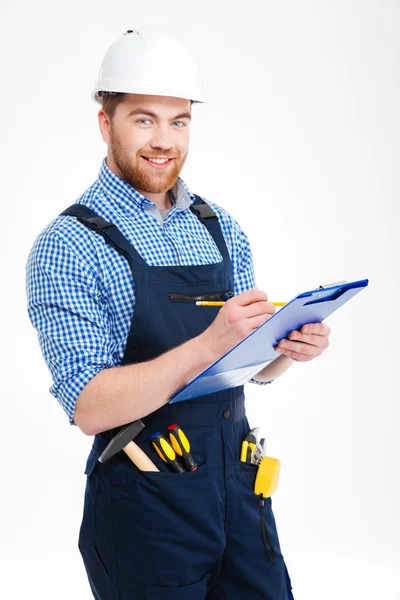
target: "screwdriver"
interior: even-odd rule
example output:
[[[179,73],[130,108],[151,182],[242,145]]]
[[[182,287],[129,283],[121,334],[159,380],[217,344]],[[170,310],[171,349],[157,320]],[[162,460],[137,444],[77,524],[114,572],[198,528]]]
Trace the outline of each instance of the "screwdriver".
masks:
[[[247,452],[247,458],[246,462],[251,463],[252,463],[252,457],[255,449],[256,449],[258,441],[258,437],[259,427],[257,427],[250,430],[245,439],[248,443]]]
[[[159,432],[155,432],[152,436],[152,442],[153,446],[160,457],[164,461],[176,471],[180,473],[185,472],[185,470],[182,466],[177,459],[176,454],[174,450],[168,440]]]
[[[168,428],[171,443],[175,451],[179,456],[183,458],[184,463],[188,471],[193,471],[197,469],[197,465],[194,460],[190,452],[190,444],[188,439],[178,424],[171,424]]]
[[[247,459],[248,443],[245,439],[242,443],[240,459],[243,462],[248,462]]]

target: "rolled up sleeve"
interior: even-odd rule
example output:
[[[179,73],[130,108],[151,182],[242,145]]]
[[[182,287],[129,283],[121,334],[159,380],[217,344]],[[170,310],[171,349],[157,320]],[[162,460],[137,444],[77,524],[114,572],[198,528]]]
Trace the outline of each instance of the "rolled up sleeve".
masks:
[[[81,258],[68,243],[53,231],[46,231],[36,239],[29,255],[26,268],[26,287],[29,317],[38,334],[38,338],[43,356],[51,373],[53,384],[48,390],[56,398],[67,414],[71,425],[75,425],[73,418],[76,402],[81,392],[88,382],[103,369],[113,367],[116,361],[113,339],[110,335],[107,312],[97,275]]]

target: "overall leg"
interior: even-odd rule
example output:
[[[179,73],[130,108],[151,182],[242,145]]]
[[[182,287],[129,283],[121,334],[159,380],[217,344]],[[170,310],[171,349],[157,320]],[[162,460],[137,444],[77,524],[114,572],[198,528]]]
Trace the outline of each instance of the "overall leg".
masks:
[[[178,473],[170,471],[152,449],[151,438],[155,426],[147,426],[135,440],[160,469],[160,472],[140,472],[123,452],[103,464],[97,463],[94,471],[88,478],[88,490],[79,544],[93,595],[98,600],[205,600],[210,586],[218,570],[226,543],[223,525],[225,521],[225,501],[219,485],[220,478],[213,475],[218,468],[218,443],[220,439],[218,427],[194,426],[190,420],[181,415],[180,424],[190,439],[193,450],[192,455],[199,467],[193,472]],[[174,419],[169,417],[163,422],[157,422],[157,429],[164,431]],[[217,405],[210,410],[218,411]]]
[[[279,600],[293,600],[290,579],[281,551],[275,520],[272,510],[271,498],[265,499],[264,514],[266,526],[275,552],[275,560],[268,560],[264,548],[260,508],[260,499],[253,493],[257,466],[239,462],[241,443],[250,429],[246,417],[236,424],[227,422],[223,430],[225,445],[227,481],[227,512],[226,535],[227,543],[220,571],[213,587],[206,600]]]

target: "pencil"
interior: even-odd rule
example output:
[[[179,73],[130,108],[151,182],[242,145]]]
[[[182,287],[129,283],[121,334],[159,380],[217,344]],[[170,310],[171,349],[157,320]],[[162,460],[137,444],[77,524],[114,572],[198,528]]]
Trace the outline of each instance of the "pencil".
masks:
[[[196,305],[199,306],[222,306],[226,303],[222,301],[196,301]],[[280,307],[285,305],[287,303],[283,302],[270,302],[270,304],[272,304],[277,307]]]

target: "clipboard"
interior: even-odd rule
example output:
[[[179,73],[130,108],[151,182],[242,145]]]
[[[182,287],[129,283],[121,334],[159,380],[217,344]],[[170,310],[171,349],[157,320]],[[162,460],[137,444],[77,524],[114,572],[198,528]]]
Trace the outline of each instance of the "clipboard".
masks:
[[[281,354],[273,349],[281,339],[286,338],[291,331],[298,330],[305,324],[321,322],[357,294],[368,285],[368,279],[351,282],[343,282],[321,286],[315,290],[304,292],[295,297],[276,312],[262,325],[229,351],[194,378],[171,398],[169,403],[187,400],[244,384]]]

